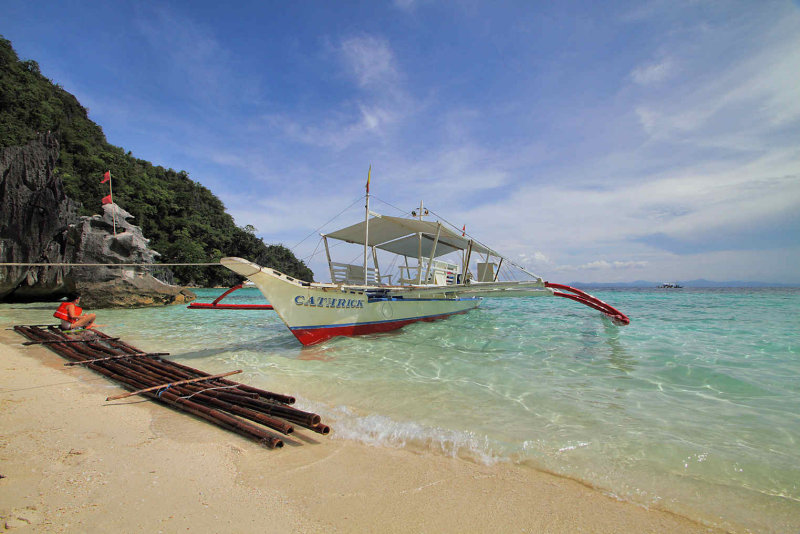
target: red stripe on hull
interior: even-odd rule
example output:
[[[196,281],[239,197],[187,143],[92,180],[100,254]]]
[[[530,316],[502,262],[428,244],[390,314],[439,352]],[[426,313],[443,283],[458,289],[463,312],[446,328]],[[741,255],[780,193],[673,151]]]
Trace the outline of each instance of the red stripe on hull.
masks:
[[[267,304],[263,305],[257,304],[225,304],[203,303],[192,303],[188,305],[188,309],[244,309],[251,310],[255,309],[272,310],[274,306]]]
[[[317,328],[304,329],[300,328],[290,330],[303,345],[311,345],[319,343],[338,336],[352,336],[386,332],[398,329],[409,324],[422,321],[429,322],[447,318],[453,315],[465,313],[475,308],[468,309],[438,316],[418,318],[390,322],[386,322]]]

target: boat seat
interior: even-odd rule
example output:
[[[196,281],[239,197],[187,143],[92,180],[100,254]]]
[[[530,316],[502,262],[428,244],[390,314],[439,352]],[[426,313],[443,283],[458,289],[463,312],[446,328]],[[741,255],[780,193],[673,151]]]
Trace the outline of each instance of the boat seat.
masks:
[[[364,285],[364,269],[363,265],[357,265],[331,262],[332,278],[333,283],[340,283],[356,285]],[[373,267],[367,267],[367,285],[380,285],[378,278],[376,269]],[[384,278],[385,276],[379,277]]]

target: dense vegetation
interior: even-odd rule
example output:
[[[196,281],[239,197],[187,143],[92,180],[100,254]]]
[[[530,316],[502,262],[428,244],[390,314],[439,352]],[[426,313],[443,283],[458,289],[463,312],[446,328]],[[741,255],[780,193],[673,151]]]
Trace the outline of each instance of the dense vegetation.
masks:
[[[103,173],[110,169],[114,178],[114,201],[137,218],[134,223],[140,225],[152,248],[160,253],[162,263],[207,262],[226,256],[239,256],[305,280],[311,280],[314,274],[283,245],[267,245],[256,236],[252,227],[238,228],[220,200],[206,188],[190,179],[186,172],[167,169],[133,157],[130,153],[108,143],[101,128],[89,119],[87,113],[74,96],[42,75],[35,60],[20,61],[9,41],[0,36],[0,146],[17,146],[37,138],[37,133],[51,131],[60,141],[60,154],[56,172],[62,179],[68,196],[81,203],[81,216],[98,212],[100,199],[107,194],[106,185],[99,184]],[[218,267],[173,267],[176,281],[181,284],[206,286],[231,284],[233,273]]]

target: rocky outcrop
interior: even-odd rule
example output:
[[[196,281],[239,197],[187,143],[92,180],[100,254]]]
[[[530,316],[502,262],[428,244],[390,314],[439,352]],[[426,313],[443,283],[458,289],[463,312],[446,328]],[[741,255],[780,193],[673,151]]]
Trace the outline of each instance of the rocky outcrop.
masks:
[[[46,134],[22,147],[11,147],[0,149],[0,251],[0,262],[34,262],[55,263],[62,262],[71,253],[67,249],[67,231],[70,224],[77,222],[77,205],[65,195],[61,180],[55,177],[53,172],[58,156],[58,143],[53,135]],[[0,269],[0,300],[12,294],[19,288],[23,288],[22,292],[29,298],[43,297],[55,292],[65,292],[65,270],[61,268],[38,269],[23,267]]]
[[[81,267],[62,266],[46,267],[17,266],[0,268],[0,300],[54,300],[76,291],[82,292],[82,305],[88,308],[174,304],[194,300],[194,294],[182,288],[165,283],[152,276],[157,252],[150,249],[141,229],[130,222],[133,217],[114,203],[103,205],[103,214],[90,217],[77,217],[77,204],[65,196],[62,182],[53,172],[58,156],[58,144],[54,136],[47,134],[25,146],[0,149],[0,254],[0,263],[136,264],[116,267],[101,265]]]
[[[184,303],[194,300],[195,296],[191,291],[164,282],[153,276],[153,271],[159,269],[154,263],[159,254],[148,247],[149,240],[144,237],[140,228],[130,223],[132,215],[114,203],[102,205],[104,214],[80,218],[76,224],[70,226],[67,235],[68,248],[74,248],[73,264],[122,264],[118,267],[106,265],[94,265],[87,267],[73,267],[69,278],[73,281],[74,289],[82,294],[82,305],[93,308],[116,307],[133,307]]]

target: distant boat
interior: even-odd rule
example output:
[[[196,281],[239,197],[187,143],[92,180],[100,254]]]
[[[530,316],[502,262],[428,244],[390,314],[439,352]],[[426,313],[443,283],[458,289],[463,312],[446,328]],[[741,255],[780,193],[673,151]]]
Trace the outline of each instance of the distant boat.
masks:
[[[659,288],[676,289],[682,288],[684,287],[680,285],[676,282],[677,283],[663,283],[657,287]]]

